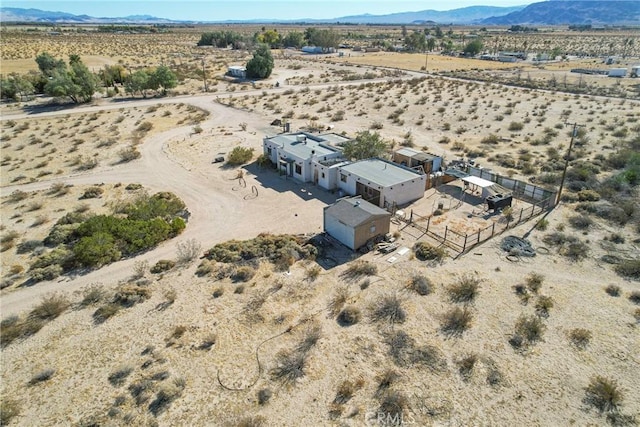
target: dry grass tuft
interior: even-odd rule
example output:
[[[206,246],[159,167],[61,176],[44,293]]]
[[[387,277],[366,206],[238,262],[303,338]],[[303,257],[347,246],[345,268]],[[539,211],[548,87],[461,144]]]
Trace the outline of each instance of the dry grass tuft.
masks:
[[[458,279],[458,282],[450,286],[447,290],[447,292],[452,302],[461,303],[469,303],[473,302],[477,295],[481,279],[477,278],[470,274],[465,274]]]
[[[385,322],[391,324],[400,324],[406,322],[406,313],[402,306],[402,302],[398,296],[394,294],[381,297],[371,305],[370,310],[370,317],[372,322]]]
[[[585,389],[585,403],[586,403],[596,408],[601,412],[609,412],[616,411],[623,401],[623,394],[616,381],[600,376],[592,377],[589,384]]]

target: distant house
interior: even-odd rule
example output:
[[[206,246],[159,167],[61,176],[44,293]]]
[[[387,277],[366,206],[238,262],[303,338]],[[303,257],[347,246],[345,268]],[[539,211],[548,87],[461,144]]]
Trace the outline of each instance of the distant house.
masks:
[[[228,69],[227,74],[230,76],[243,79],[246,78],[246,67],[242,66],[229,66]]]
[[[363,200],[359,197],[352,197],[340,199],[334,204],[324,208],[324,231],[336,239],[349,248],[355,251],[367,244],[368,241],[375,239],[379,236],[383,236],[389,232],[391,214],[385,210]]]
[[[321,175],[319,168],[319,162],[333,162],[342,159],[342,151],[335,144],[346,142],[349,139],[333,133],[316,135],[305,132],[283,134],[263,139],[263,147],[264,153],[277,167],[281,174],[305,182],[323,183],[328,180],[326,174]]]
[[[396,205],[403,205],[423,197],[426,183],[426,176],[415,170],[378,158],[371,158],[337,166],[337,171],[339,175],[338,187],[347,194],[360,196],[371,203],[382,207]]]

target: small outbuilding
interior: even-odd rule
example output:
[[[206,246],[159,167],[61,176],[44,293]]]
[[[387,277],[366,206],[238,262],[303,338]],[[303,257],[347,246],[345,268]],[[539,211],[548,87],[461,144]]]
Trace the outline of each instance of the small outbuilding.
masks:
[[[374,240],[389,233],[390,227],[391,214],[387,211],[376,206],[364,200],[360,197],[340,198],[336,203],[324,208],[324,231],[354,251],[366,245],[369,241]]]
[[[232,77],[240,78],[241,79],[245,79],[246,77],[246,67],[242,66],[229,66],[228,69],[227,74]]]

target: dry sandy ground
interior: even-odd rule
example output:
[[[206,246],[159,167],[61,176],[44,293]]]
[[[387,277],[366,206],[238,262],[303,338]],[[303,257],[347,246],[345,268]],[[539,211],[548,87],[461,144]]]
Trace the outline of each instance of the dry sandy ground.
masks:
[[[494,239],[456,260],[448,259],[441,265],[427,265],[406,254],[391,264],[387,257],[371,253],[361,257],[376,264],[378,272],[362,287],[364,279],[348,280],[342,275],[351,256],[336,256],[339,266],[322,271],[316,280],[307,279],[314,263],[297,263],[289,273],[276,272],[264,263],[240,293],[230,280],[195,276],[195,264],[160,275],[148,275],[151,298],[96,326],[91,317],[97,307],[74,307],[32,337],[2,349],[1,395],[19,402],[21,410],[15,425],[69,425],[95,418],[107,425],[238,425],[249,416],[262,417],[264,425],[375,425],[381,399],[375,398],[378,374],[391,367],[401,375],[389,388],[406,396],[403,416],[406,425],[603,425],[606,418],[584,403],[584,389],[595,374],[616,380],[624,394],[622,413],[640,417],[640,338],[633,305],[626,297],[639,284],[621,279],[594,257],[575,264],[553,253],[514,263],[506,259]],[[87,274],[1,293],[2,317],[26,311],[51,291],[63,292],[77,303],[85,286],[98,283],[110,291],[133,274],[134,261],[176,258],[176,243],[196,239],[206,248],[222,241],[255,237],[259,233],[316,233],[322,227],[322,210],[332,196],[314,187],[283,180],[272,172],[245,167],[246,188],[235,178],[238,172],[210,162],[215,156],[241,144],[260,151],[262,136],[279,131],[268,125],[274,117],[294,109],[293,129],[307,124],[312,118],[297,118],[304,114],[318,115],[317,121],[351,135],[381,121],[383,137],[401,142],[409,131],[415,145],[451,157],[460,155],[450,148],[459,139],[470,150],[482,148],[481,138],[492,131],[513,139],[492,149],[488,156],[503,152],[518,154],[522,148],[545,151],[525,144],[561,120],[563,110],[572,109],[569,120],[591,123],[593,136],[584,152],[603,152],[615,143],[605,125],[634,126],[638,114],[636,102],[571,96],[431,78],[416,85],[383,83],[348,88],[330,84],[285,94],[289,87],[234,95],[234,108],[224,106],[226,95],[209,95],[91,106],[77,111],[89,114],[122,108],[132,116],[161,102],[158,113],[180,102],[211,112],[200,124],[203,133],[193,134],[193,124],[183,124],[143,137],[138,147],[142,158],[115,166],[106,161],[89,172],[61,174],[30,183],[5,185],[3,165],[3,226],[7,209],[6,196],[18,188],[43,199],[48,207],[58,203],[45,193],[55,181],[74,185],[61,202],[73,208],[84,185],[141,183],[149,191],[172,191],[185,201],[192,215],[184,234],[137,258],[121,261]],[[524,306],[511,288],[533,271],[545,275],[540,294],[554,298],[543,339],[522,355],[508,343],[520,314],[534,314],[534,300]],[[442,316],[454,306],[445,292],[465,272],[482,279],[478,296],[468,308],[473,317],[471,328],[458,337],[449,337],[440,330]],[[308,353],[302,379],[288,386],[271,376],[280,351],[294,348],[310,326],[320,327],[320,338]],[[383,339],[391,330],[404,330],[418,346],[430,345],[438,349],[439,369],[419,364],[397,365]],[[407,314],[407,322],[393,326],[369,320],[369,307],[385,295],[398,295]],[[346,304],[362,310],[362,320],[351,327],[341,327],[326,308],[340,286],[349,289]],[[428,276],[435,285],[434,293],[423,297],[405,289],[413,274]],[[574,347],[566,335],[575,327],[591,330],[592,340],[583,351]],[[515,137],[506,133],[510,121],[521,121],[544,108],[547,123],[532,120]],[[462,380],[455,362],[471,352],[479,358],[469,380]],[[345,404],[333,404],[339,384],[346,379],[359,385]],[[163,412],[153,414],[158,391],[182,390]],[[562,205],[548,215],[550,230],[565,222],[572,207]],[[29,386],[29,380],[44,369],[56,369],[51,381]],[[109,376],[125,366],[132,370],[119,386],[110,384]],[[100,211],[121,191],[117,188],[90,208]],[[66,112],[49,112],[30,120],[36,123],[64,116]],[[257,391],[268,388],[274,394],[266,404],[258,404]],[[407,231],[399,230],[402,246],[411,247],[416,239]],[[622,289],[622,297],[609,297],[603,288],[613,283]],[[134,398],[137,383],[148,387],[148,398]],[[458,119],[475,101],[479,105],[466,122]],[[213,333],[216,343],[208,350],[197,349]],[[535,247],[541,246],[542,232],[534,230],[530,237]],[[587,238],[598,241],[608,230],[604,225]],[[509,107],[514,111],[503,122],[492,120]],[[531,223],[512,230],[520,237],[533,228]],[[402,125],[387,117],[400,107]],[[346,119],[333,122],[330,116],[342,108]],[[565,128],[552,145],[566,146]],[[490,385],[486,377],[497,372],[500,382]],[[180,337],[170,337],[179,325],[186,328]],[[22,152],[35,154],[36,145],[26,145]],[[633,232],[629,228],[626,248],[632,248]],[[453,136],[449,144],[438,144],[439,138]],[[453,133],[460,125],[469,129],[459,135]],[[51,223],[64,212],[50,212]],[[449,121],[452,131],[442,130]]]

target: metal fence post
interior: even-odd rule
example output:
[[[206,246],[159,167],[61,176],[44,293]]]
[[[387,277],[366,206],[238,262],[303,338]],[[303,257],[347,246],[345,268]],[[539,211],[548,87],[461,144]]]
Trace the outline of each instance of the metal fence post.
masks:
[[[495,226],[495,222],[493,222],[492,226],[492,230],[491,234],[492,238],[494,236]]]
[[[448,226],[445,226],[444,240],[446,241],[448,230]]]

